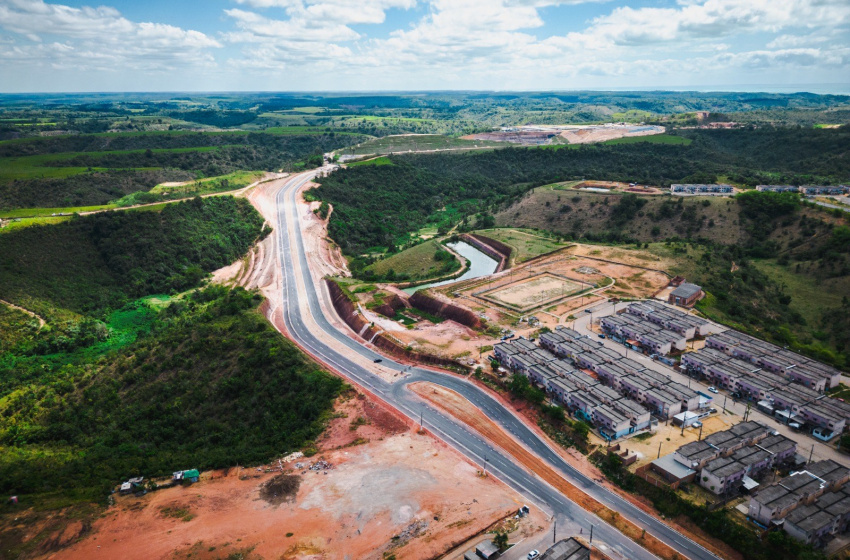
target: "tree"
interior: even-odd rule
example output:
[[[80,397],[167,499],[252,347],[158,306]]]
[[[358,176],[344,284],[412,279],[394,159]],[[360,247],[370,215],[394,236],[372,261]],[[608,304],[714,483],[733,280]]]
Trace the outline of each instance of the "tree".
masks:
[[[493,540],[493,544],[498,547],[501,552],[506,549],[508,545],[509,541],[508,534],[502,531],[497,531],[494,536]]]

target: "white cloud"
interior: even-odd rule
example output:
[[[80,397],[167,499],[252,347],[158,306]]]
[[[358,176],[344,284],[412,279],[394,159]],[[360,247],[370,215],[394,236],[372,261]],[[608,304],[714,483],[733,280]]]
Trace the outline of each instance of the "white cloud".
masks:
[[[4,0],[0,8],[0,27],[28,38],[32,43],[15,42],[14,46],[1,50],[2,60],[7,64],[25,61],[30,64],[39,64],[53,67],[85,69],[104,71],[133,68],[151,71],[172,69],[184,65],[209,65],[215,62],[207,50],[222,46],[218,41],[198,31],[183,29],[169,24],[148,22],[133,22],[124,17],[114,8],[101,6],[96,8],[86,7],[78,8],[36,0]],[[45,37],[58,38],[57,42],[44,42]]]

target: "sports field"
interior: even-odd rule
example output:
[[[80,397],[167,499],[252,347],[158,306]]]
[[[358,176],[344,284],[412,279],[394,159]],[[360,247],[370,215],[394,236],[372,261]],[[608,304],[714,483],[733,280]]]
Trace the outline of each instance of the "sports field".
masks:
[[[545,273],[522,280],[479,295],[484,298],[499,304],[522,311],[533,309],[540,306],[572,295],[590,286],[584,283],[549,273]]]

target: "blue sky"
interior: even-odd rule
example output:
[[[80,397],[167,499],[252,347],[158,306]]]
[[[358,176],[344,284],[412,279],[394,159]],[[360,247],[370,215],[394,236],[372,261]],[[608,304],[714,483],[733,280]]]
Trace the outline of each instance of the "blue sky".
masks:
[[[0,0],[0,92],[50,91],[379,90],[463,89],[536,90],[647,88],[799,89],[849,91],[850,59],[850,0],[642,0],[637,2],[566,0],[202,0],[104,0],[102,4],[84,1]]]

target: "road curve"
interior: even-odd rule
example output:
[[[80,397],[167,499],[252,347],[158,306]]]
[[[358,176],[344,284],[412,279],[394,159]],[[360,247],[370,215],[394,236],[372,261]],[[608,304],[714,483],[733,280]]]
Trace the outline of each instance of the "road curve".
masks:
[[[594,525],[594,537],[628,560],[650,560],[656,557],[599,518],[585,510],[533,474],[516,464],[511,457],[490,445],[469,428],[421,400],[406,387],[410,382],[425,381],[440,385],[459,393],[528,448],[550,464],[567,480],[600,502],[667,544],[679,553],[694,560],[713,560],[719,557],[618,495],[607,490],[567,463],[518,418],[485,392],[462,378],[397,363],[360,344],[333,326],[324,315],[318,298],[322,296],[330,309],[328,293],[315,284],[309,270],[297,213],[296,195],[300,187],[315,176],[315,171],[291,177],[276,195],[278,218],[278,248],[281,258],[284,321],[288,334],[303,348],[342,375],[371,392],[412,419],[418,420],[423,413],[427,429],[479,465],[486,461],[487,470],[535,503],[589,531]],[[378,375],[352,361],[336,349],[343,346],[370,360],[383,358],[382,366],[403,373],[403,379],[389,384]],[[315,336],[303,319],[309,315],[322,332],[322,339]],[[330,337],[334,342],[334,348],[324,343]]]

